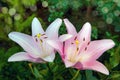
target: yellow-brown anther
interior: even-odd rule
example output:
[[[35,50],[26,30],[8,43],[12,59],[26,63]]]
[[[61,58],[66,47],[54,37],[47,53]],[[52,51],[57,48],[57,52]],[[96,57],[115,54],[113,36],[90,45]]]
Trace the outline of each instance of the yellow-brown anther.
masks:
[[[77,40],[75,40],[75,44],[78,45],[79,43],[79,41]]]
[[[40,32],[39,34],[36,35],[39,39],[41,36]]]

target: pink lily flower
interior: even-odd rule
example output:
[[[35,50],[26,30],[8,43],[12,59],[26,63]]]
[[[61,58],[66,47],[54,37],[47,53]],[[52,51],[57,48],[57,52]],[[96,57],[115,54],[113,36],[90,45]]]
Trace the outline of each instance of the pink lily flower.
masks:
[[[10,35],[8,35],[10,39],[11,39],[20,45],[25,51],[26,52],[19,52],[11,56],[8,60],[9,62],[16,61],[23,61],[38,62],[38,63],[41,62],[39,63],[44,62],[53,62],[53,61],[55,57],[55,52],[54,48],[49,45],[46,41],[48,39],[54,39],[58,38],[58,32],[60,25],[61,27],[62,21],[62,20],[58,18],[59,19],[56,19],[53,23],[52,22],[46,30],[46,32],[43,30],[41,25],[38,19],[36,18],[34,18],[32,22],[32,36],[25,34],[17,32],[12,32],[8,34]]]
[[[66,26],[68,33],[68,34],[72,34],[73,36],[73,37],[67,40],[60,44],[60,41],[59,44],[56,44],[57,42],[50,40],[46,41],[53,47],[57,49],[60,54],[62,59],[65,64],[66,67],[71,67],[82,70],[86,70],[87,69],[97,71],[107,75],[109,75],[109,71],[108,70],[103,64],[96,60],[105,52],[105,51],[113,47],[115,44],[111,39],[107,39],[91,41],[91,37],[90,39],[91,33],[91,26],[89,22],[85,23],[80,31],[80,32],[77,33],[75,28],[72,24],[68,19],[64,19],[64,22]],[[62,50],[61,48],[62,45]]]

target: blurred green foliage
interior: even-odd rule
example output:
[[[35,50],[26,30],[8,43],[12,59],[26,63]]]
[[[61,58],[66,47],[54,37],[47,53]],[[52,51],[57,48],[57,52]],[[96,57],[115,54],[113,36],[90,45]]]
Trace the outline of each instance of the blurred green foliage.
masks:
[[[74,77],[77,72],[79,76],[76,76],[75,80],[119,80],[120,78],[120,0],[0,0],[0,56],[0,80],[10,80],[8,79],[17,80],[66,80],[70,80]],[[18,62],[8,63],[7,60],[11,55],[17,52],[22,51],[22,48],[8,38],[8,33],[12,31],[16,31],[23,32],[29,34],[31,34],[31,22],[33,18],[34,17],[38,17],[44,29],[55,19],[59,17],[60,18],[68,18],[76,27],[77,31],[79,31],[84,23],[88,20],[92,25],[92,38],[93,40],[97,39],[101,39],[108,38],[114,40],[116,44],[116,46],[112,49],[104,53],[99,59],[102,63],[106,65],[110,72],[110,76],[106,76],[100,73],[89,70],[81,71],[79,72],[75,69],[70,68],[66,69],[58,54],[56,54],[56,58],[54,62],[55,63],[39,64],[31,63],[32,68],[33,72],[31,70],[29,66],[29,62]],[[66,33],[65,27],[64,24],[63,24],[59,32],[61,34]]]

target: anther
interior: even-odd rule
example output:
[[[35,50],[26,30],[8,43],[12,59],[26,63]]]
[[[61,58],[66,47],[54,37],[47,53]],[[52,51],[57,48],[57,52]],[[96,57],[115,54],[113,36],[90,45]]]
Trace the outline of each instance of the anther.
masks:
[[[70,44],[75,44],[73,42]]]
[[[39,39],[41,36],[40,32],[39,34],[36,35]]]
[[[87,45],[91,44],[90,43],[89,41]]]
[[[47,38],[49,37],[45,37],[43,38]]]
[[[75,40],[76,45],[80,44],[79,43],[79,41],[77,40]]]
[[[85,49],[86,52],[87,48],[87,46]]]
[[[83,38],[83,41],[85,41],[85,38]]]
[[[77,48],[77,52],[79,50],[78,46]]]
[[[77,35],[74,39],[75,41],[77,39]]]
[[[37,38],[35,38],[36,42],[38,42]]]
[[[46,35],[44,34],[40,35],[42,36]]]
[[[42,43],[43,42],[40,38],[40,42]]]

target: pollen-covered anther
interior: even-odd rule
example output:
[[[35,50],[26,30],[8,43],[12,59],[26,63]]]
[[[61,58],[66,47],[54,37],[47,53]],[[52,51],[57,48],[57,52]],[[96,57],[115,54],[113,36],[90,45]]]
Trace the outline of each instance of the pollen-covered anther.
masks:
[[[39,34],[36,35],[39,39],[41,36],[40,32]]]
[[[75,40],[75,44],[78,45],[79,43],[79,41],[77,40]]]

